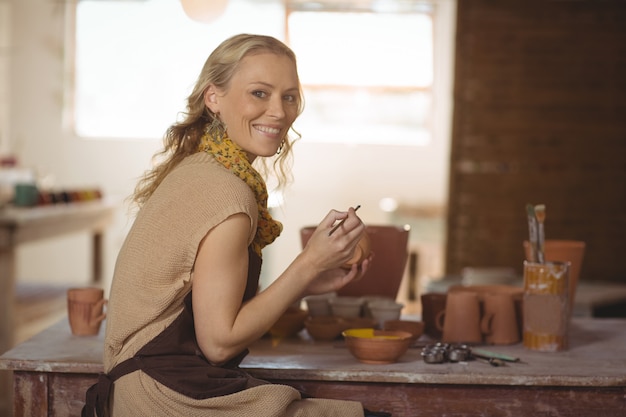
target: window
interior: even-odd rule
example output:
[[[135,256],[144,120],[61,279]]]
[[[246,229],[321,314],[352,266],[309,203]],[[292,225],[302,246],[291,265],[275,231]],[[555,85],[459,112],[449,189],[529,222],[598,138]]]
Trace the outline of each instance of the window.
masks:
[[[307,51],[298,55],[300,76],[304,87],[306,106],[305,112],[295,124],[305,138],[313,140],[362,144],[369,143],[424,145],[430,141],[429,125],[431,113],[433,73],[432,20],[429,8],[401,8],[379,11],[374,6],[328,7],[312,7],[312,2],[294,1],[288,9],[287,32],[290,45],[297,51]]]
[[[384,1],[230,0],[224,16],[209,25],[193,22],[185,15],[179,2],[170,0],[119,1],[94,0],[79,0],[76,9],[75,87],[73,117],[74,128],[78,136],[104,138],[159,138],[184,108],[184,103],[208,54],[222,39],[239,32],[267,34],[282,39],[295,50],[305,94],[305,111],[294,125],[307,141],[336,143],[426,145],[431,141],[433,109],[433,15],[435,10],[429,2],[409,0],[390,0]]]
[[[102,138],[161,138],[180,112],[185,110],[185,100],[190,93],[206,57],[225,38],[241,32],[262,33],[284,39],[284,7],[280,1],[258,0],[231,0],[223,16],[210,25],[193,22],[186,16],[179,1],[169,0],[116,1],[98,0],[79,0],[76,6],[75,67],[75,82],[73,118],[74,131],[81,137]]]

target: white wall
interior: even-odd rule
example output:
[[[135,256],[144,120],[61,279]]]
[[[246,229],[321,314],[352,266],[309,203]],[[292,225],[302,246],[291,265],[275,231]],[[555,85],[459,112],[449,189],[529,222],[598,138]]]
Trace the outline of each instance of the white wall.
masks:
[[[14,152],[22,165],[54,177],[56,186],[63,187],[100,186],[106,195],[122,199],[131,193],[137,177],[148,167],[150,158],[160,145],[160,141],[83,140],[64,130],[62,124],[63,89],[65,78],[63,62],[64,40],[64,2],[45,0],[0,0],[10,5],[11,21],[9,118],[11,122],[9,133],[0,145],[0,153]],[[330,208],[345,209],[350,205],[361,204],[360,216],[368,223],[383,223],[389,221],[388,214],[378,208],[379,200],[384,197],[392,197],[407,205],[444,206],[446,201],[449,145],[452,51],[451,46],[448,54],[439,58],[437,72],[446,75],[447,84],[438,85],[442,99],[438,108],[438,135],[429,147],[341,146],[298,142],[295,148],[294,183],[286,193],[284,206],[275,210],[276,217],[285,224],[285,232],[266,254],[264,277],[270,280],[296,255],[300,247],[298,231],[301,226],[315,223],[323,217]],[[87,236],[78,235],[58,240],[25,246],[20,251],[19,275],[24,281],[42,280],[86,282],[89,271],[89,253]],[[116,256],[129,225],[126,206],[122,206],[113,226],[106,235],[105,276],[110,280]],[[452,44],[454,35],[452,28],[439,25],[435,29]],[[444,6],[454,3],[443,1]]]

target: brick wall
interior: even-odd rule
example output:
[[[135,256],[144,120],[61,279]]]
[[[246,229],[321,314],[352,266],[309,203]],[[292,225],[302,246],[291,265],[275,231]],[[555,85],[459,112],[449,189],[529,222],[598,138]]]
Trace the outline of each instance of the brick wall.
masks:
[[[525,211],[526,203],[547,205],[546,238],[583,240],[588,243],[581,280],[626,281],[626,154],[626,0],[581,0],[577,1],[541,0],[458,0],[454,105],[446,259],[446,271],[450,274],[458,273],[463,266],[515,266],[521,274],[523,256],[522,243],[528,233]]]

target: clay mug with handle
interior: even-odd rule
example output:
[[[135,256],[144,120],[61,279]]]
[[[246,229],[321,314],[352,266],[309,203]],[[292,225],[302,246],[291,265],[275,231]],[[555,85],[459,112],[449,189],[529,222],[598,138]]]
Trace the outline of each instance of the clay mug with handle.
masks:
[[[431,292],[427,293],[421,294],[422,320],[425,324],[424,332],[428,335],[436,339],[440,339],[442,334],[441,330],[437,325],[437,317],[445,310],[447,295],[447,293]]]
[[[107,301],[104,297],[104,290],[99,288],[89,287],[83,288],[74,288],[68,289],[67,294],[68,316],[72,334],[79,336],[89,336],[98,334],[103,320],[106,318],[106,314],[103,310]]]
[[[436,325],[442,332],[442,342],[451,343],[478,343],[482,342],[482,335],[480,327],[480,301],[477,293],[473,292],[448,292],[447,296],[445,309],[438,314],[436,321]]]
[[[484,335],[486,343],[493,344],[513,344],[520,341],[520,334],[518,326],[516,309],[514,300],[512,294],[500,293],[488,293],[483,295],[483,308],[484,312],[481,321],[481,330]]]

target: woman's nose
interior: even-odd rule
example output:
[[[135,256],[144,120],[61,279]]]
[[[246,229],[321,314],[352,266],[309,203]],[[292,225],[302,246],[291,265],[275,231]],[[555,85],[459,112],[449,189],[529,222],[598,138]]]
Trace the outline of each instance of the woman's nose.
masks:
[[[279,119],[284,117],[286,113],[285,110],[283,101],[279,98],[275,99],[270,100],[269,108],[268,109],[268,113],[272,116]]]

